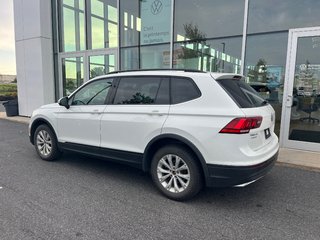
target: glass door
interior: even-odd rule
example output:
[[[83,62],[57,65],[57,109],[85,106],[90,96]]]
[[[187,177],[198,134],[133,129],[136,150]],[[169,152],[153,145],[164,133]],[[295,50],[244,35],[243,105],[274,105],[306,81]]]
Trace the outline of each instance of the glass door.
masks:
[[[309,28],[305,29],[294,29],[289,31],[287,63],[284,98],[282,114],[283,118],[281,125],[281,137],[280,142],[283,147],[286,147],[320,152],[320,28]]]
[[[60,97],[64,96],[69,95],[77,88],[90,79],[102,75],[104,75],[110,72],[118,70],[117,48],[111,49],[103,49],[87,51],[83,51],[68,53],[59,53],[59,93]]]

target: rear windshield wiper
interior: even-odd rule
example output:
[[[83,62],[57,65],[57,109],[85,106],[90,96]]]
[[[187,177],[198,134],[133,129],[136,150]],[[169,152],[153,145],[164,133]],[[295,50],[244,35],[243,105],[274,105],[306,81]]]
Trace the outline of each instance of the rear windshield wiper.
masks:
[[[268,101],[264,100],[261,104],[261,106],[263,106],[269,104]]]

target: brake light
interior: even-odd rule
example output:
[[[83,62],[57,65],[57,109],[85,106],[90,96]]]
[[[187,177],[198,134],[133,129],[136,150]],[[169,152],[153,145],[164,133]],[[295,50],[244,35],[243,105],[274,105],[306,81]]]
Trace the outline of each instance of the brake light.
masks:
[[[262,122],[262,117],[260,116],[256,116],[258,117],[252,117],[236,118],[234,119],[229,123],[222,129],[221,128],[220,133],[242,134],[249,133],[251,129],[259,128]]]

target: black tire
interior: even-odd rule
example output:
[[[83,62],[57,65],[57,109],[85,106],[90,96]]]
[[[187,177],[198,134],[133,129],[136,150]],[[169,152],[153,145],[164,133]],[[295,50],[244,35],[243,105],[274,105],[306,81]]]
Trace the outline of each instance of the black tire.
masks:
[[[158,150],[154,155],[151,164],[151,175],[154,183],[160,191],[162,193],[169,198],[178,201],[182,201],[187,200],[195,196],[202,188],[203,184],[201,172],[198,162],[194,155],[191,151],[184,147],[177,144],[175,145],[171,145],[165,146]],[[174,166],[174,171],[171,171],[162,162],[169,160],[171,154],[171,160],[175,166],[177,157],[175,156],[181,157],[177,160],[180,163],[180,167]],[[170,173],[166,173],[158,172],[158,167],[165,170],[169,170]],[[182,164],[184,167],[184,163],[188,169],[177,171],[175,171],[181,169]],[[180,177],[182,175],[187,177],[189,172],[189,181],[185,179]],[[188,182],[187,186],[181,184],[181,180]],[[177,186],[172,187],[168,190],[166,187],[172,186],[172,184]],[[167,179],[161,182],[159,178],[166,178]],[[172,174],[167,177],[167,175],[163,176],[162,174]],[[170,181],[171,177],[173,179],[170,186]]]
[[[56,135],[54,133],[47,125],[43,124],[39,126],[38,126],[34,134],[34,144],[36,151],[40,157],[42,159],[46,161],[52,161],[56,160],[60,157],[61,153],[58,148]],[[44,138],[45,140],[46,141],[42,142],[41,142]],[[43,150],[47,148],[47,151]],[[50,146],[50,151],[48,150],[49,148]],[[43,145],[48,144],[45,146]],[[43,148],[40,147],[43,146]]]

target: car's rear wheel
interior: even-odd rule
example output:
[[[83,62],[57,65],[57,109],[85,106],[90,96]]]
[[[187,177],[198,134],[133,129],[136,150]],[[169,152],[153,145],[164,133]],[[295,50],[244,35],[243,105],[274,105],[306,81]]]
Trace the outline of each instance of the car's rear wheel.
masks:
[[[34,137],[34,142],[35,148],[37,152],[41,159],[48,161],[52,161],[57,159],[60,155],[61,153],[58,148],[57,144],[57,140],[55,135],[53,132],[47,125],[43,124],[43,125],[38,126],[35,132]]]
[[[171,146],[166,146],[158,150],[155,154],[152,160],[151,167],[151,172],[152,178],[155,184],[160,191],[169,198],[174,200],[178,200],[180,201],[189,199],[196,195],[200,191],[202,187],[202,178],[200,169],[196,160],[193,154],[186,148],[182,146],[178,145],[169,145]]]

